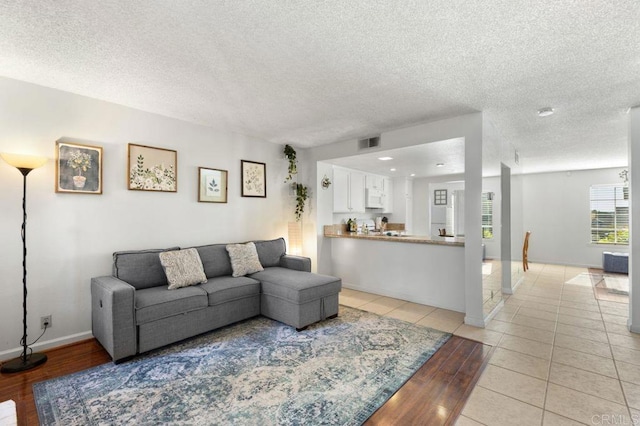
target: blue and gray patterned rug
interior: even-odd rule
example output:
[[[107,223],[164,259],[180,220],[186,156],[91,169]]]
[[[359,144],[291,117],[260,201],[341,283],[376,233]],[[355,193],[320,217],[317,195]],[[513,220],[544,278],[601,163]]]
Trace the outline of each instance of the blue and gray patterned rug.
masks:
[[[449,334],[354,309],[340,306],[340,317],[313,325],[303,332],[263,317],[257,317],[150,353],[119,365],[110,363],[71,375],[35,384],[33,390],[40,422],[45,425],[149,425],[162,424],[205,425],[219,424],[248,425],[360,425],[393,395],[449,338]]]

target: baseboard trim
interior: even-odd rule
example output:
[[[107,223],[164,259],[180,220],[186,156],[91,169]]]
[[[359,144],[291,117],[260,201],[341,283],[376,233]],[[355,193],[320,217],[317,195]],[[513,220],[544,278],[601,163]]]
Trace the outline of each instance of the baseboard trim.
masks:
[[[491,321],[504,306],[504,299],[502,299],[483,320],[483,328]]]
[[[465,315],[464,320],[465,324],[481,328],[485,328],[485,320],[482,318],[474,318],[467,315]]]
[[[30,346],[34,352],[38,352],[74,343],[92,338],[93,336],[92,331],[86,331],[84,332],[78,333],[71,335],[40,342]],[[4,361],[15,358],[21,355],[24,348],[20,347],[15,348],[0,352],[0,361]]]

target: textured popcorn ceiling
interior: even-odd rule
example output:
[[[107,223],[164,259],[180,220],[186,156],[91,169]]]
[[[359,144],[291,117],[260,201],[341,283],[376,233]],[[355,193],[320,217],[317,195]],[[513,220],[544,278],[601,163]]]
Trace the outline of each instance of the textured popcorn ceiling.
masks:
[[[275,142],[307,147],[360,137],[411,124],[483,110],[503,136],[520,150],[526,172],[626,165],[627,108],[640,103],[640,1],[554,0],[529,1],[507,0],[425,0],[349,1],[283,0],[269,1],[121,0],[0,0],[0,75],[43,85],[198,123],[260,137]],[[536,117],[537,108],[553,106],[557,114],[543,119]]]

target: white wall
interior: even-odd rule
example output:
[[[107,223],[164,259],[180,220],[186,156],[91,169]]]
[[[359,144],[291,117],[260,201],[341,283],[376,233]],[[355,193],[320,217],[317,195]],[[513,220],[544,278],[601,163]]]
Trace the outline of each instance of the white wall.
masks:
[[[389,216],[390,222],[399,223],[404,223],[407,234],[416,234],[414,227],[413,208],[413,179],[404,177],[402,178],[393,178],[393,215]]]
[[[90,336],[90,277],[111,274],[111,255],[114,251],[243,241],[253,239],[286,236],[287,222],[293,218],[293,201],[287,194],[288,185],[283,184],[287,166],[280,146],[249,137],[213,129],[31,84],[0,78],[0,151],[49,156],[50,160],[45,166],[32,172],[28,178],[28,313],[29,342],[40,334],[39,317],[53,314],[53,326],[43,338],[45,348]],[[0,359],[17,355],[22,331],[22,243],[20,237],[22,185],[22,175],[14,168],[0,160],[0,271],[2,296],[0,300]],[[103,195],[59,194],[54,192],[55,142],[62,137],[104,147]],[[158,193],[126,190],[127,143],[135,143],[178,150],[178,193]],[[197,169],[198,165],[229,170],[228,204],[197,203]],[[241,198],[240,193],[240,159],[267,162],[267,198]]]
[[[523,223],[524,231],[531,230],[528,255],[529,262],[554,263],[581,266],[602,267],[602,251],[628,252],[628,246],[617,246],[590,244],[590,214],[589,191],[590,186],[596,184],[605,184],[622,183],[619,174],[621,168],[522,175],[523,204]]]
[[[442,177],[422,178],[414,179],[413,192],[413,198],[414,234],[418,235],[435,236],[439,234],[438,229],[446,228],[446,208],[449,206],[435,206],[433,203],[433,194],[435,189],[446,189],[449,202],[453,190],[464,190],[464,175],[451,175]],[[437,220],[441,217],[441,223]]]

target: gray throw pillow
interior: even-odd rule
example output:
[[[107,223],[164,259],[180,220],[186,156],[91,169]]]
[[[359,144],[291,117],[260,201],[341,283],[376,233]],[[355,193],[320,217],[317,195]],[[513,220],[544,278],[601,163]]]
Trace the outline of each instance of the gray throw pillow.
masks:
[[[238,277],[264,270],[259,260],[255,244],[252,242],[244,244],[230,244],[226,246],[231,262],[233,272],[232,277]]]
[[[161,264],[165,272],[169,284],[168,289],[175,289],[179,288],[207,282],[207,278],[205,274],[202,262],[196,249],[192,248],[189,249],[163,252],[159,254]]]

